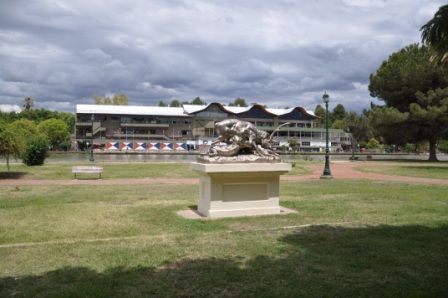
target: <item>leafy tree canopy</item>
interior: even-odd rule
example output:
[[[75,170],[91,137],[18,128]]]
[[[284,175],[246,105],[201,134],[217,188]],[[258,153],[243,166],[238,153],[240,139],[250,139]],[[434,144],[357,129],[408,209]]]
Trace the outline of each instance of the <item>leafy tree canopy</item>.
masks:
[[[415,129],[418,139],[427,140],[429,141],[430,160],[437,160],[436,155],[436,145],[439,139],[441,139],[448,129],[448,86],[447,88],[441,89],[431,90],[426,93],[418,92],[416,94],[418,100],[417,103],[412,103],[410,106],[409,122],[412,123]]]
[[[344,119],[346,115],[346,111],[344,106],[341,104],[339,104],[334,107],[332,115],[334,120],[342,120]]]
[[[54,111],[43,109],[33,109],[29,110],[23,110],[22,112],[18,113],[13,112],[7,113],[0,112],[0,119],[7,123],[11,123],[19,119],[27,119],[32,121],[37,124],[48,119],[54,118],[59,119],[65,122],[70,131],[74,131],[73,130],[75,122],[75,115],[72,113]]]
[[[406,122],[409,116],[409,112],[402,113],[395,108],[391,107],[375,107],[369,115],[370,125],[374,128],[377,135],[382,137],[383,142],[393,144],[404,144],[412,140],[413,130],[412,126],[408,125]]]
[[[343,125],[342,129],[348,132],[352,133],[353,138],[357,141],[366,141],[373,137],[373,133],[372,128],[370,124],[369,119],[365,114],[357,115],[356,112],[348,112],[343,120]]]
[[[196,98],[192,100],[191,104],[194,105],[206,105],[206,102],[201,99],[200,97],[196,97]]]
[[[173,100],[172,100],[169,106],[172,107],[181,107],[181,103],[177,100],[175,99]]]
[[[94,96],[94,98],[95,104],[102,105],[128,105],[128,98],[126,94],[116,94],[112,96]]]
[[[392,55],[381,66],[375,75],[371,75],[369,89],[372,96],[376,96],[385,101],[386,108],[375,108],[371,116],[372,124],[385,138],[390,140],[395,139],[395,143],[409,141],[419,142],[425,140],[429,142],[430,160],[437,161],[436,150],[437,142],[442,136],[448,124],[448,69],[439,65],[435,65],[429,61],[429,52],[427,46],[411,45]]]
[[[344,120],[335,120],[332,124],[332,128],[335,129],[339,129],[346,130],[346,124]]]
[[[10,124],[12,129],[19,135],[23,136],[26,140],[30,139],[32,137],[37,135],[38,133],[37,126],[34,121],[27,119],[24,118],[16,120]]]
[[[25,147],[25,142],[23,138],[18,133],[14,131],[13,127],[11,127],[11,124],[8,124],[3,121],[0,121],[0,156],[4,156],[6,159],[6,163],[8,172],[10,168],[9,161],[11,156],[19,157],[23,151]]]
[[[159,107],[166,107],[167,106],[165,102],[162,100],[160,100],[158,104]]]
[[[433,18],[420,28],[422,40],[422,42],[429,46],[431,51],[431,61],[435,61],[437,63],[448,65],[448,4],[440,7],[438,11],[435,14]]]
[[[432,89],[448,87],[448,69],[428,63],[430,54],[428,48],[417,44],[412,44],[393,54],[385,61],[382,64],[375,74],[371,74],[369,87],[370,95],[384,101],[388,107],[394,107],[403,112],[409,111],[411,103],[417,102],[416,92],[419,91],[425,93]]]
[[[323,108],[319,103],[315,108],[314,113],[318,118],[319,116],[319,125],[322,126],[325,122],[326,113],[325,108]]]
[[[69,136],[69,132],[66,124],[62,120],[58,119],[49,119],[42,122],[38,125],[38,131],[43,134],[49,139],[50,145],[54,148],[58,147],[60,144],[68,140]]]
[[[248,106],[245,100],[246,99],[241,98],[237,97],[239,98],[236,98],[233,102],[229,103],[229,106],[243,107],[247,107]]]

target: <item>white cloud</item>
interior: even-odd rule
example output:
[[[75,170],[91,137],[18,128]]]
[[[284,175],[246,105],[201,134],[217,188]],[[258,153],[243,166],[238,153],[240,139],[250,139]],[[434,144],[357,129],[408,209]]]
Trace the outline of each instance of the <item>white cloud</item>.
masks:
[[[362,8],[381,8],[385,6],[385,1],[383,0],[343,0],[344,4],[351,6]]]
[[[17,112],[17,113],[21,111],[21,109],[18,105],[14,105],[0,104],[0,111],[3,112],[8,112],[6,113],[13,112]]]

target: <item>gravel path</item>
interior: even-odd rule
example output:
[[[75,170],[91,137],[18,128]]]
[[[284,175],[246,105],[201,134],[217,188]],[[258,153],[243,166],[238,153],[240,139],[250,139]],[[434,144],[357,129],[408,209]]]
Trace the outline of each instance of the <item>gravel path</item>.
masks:
[[[0,179],[0,186],[28,186],[51,185],[135,185],[158,184],[171,184],[175,185],[184,184],[198,184],[198,178],[142,178],[138,179],[132,178],[122,178],[120,179],[104,179],[94,180],[90,179],[82,180],[43,180],[21,179]],[[374,180],[380,180],[422,184],[448,185],[448,179],[439,179],[386,175],[382,174],[361,172],[354,169],[356,167],[361,165],[374,167],[378,165],[387,165],[387,163],[371,162],[331,162],[331,169],[334,179],[343,180],[357,180],[361,179]],[[309,175],[297,176],[281,176],[281,181],[301,181],[318,179],[322,173],[323,169],[323,165],[312,165],[313,173]]]

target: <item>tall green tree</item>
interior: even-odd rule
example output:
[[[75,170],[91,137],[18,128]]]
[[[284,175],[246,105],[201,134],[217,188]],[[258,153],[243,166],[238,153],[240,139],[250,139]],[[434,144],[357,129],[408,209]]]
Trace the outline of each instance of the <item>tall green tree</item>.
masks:
[[[332,114],[333,121],[334,120],[343,120],[346,116],[347,113],[346,112],[345,107],[341,104],[337,104],[334,108]]]
[[[22,118],[24,119],[20,119],[16,120],[10,124],[11,128],[19,135],[24,137],[26,141],[27,140],[34,136],[38,135],[38,131],[37,126],[34,121],[28,119]]]
[[[448,65],[448,4],[440,7],[438,11],[435,14],[433,18],[420,28],[422,40],[422,42],[429,46],[431,50],[431,55],[430,57],[431,61],[435,61],[437,63]]]
[[[170,104],[169,106],[172,107],[181,107],[181,103],[179,101],[175,99],[173,99]]]
[[[388,60],[384,61],[376,73],[371,75],[369,89],[372,96],[377,97],[386,103],[386,108],[376,108],[372,116],[372,123],[379,132],[380,130],[385,138],[403,140],[403,138],[417,142],[424,140],[430,141],[430,160],[437,160],[436,151],[437,141],[440,137],[438,131],[441,125],[447,127],[448,122],[445,122],[445,98],[428,100],[428,96],[433,97],[435,93],[440,97],[443,92],[436,89],[442,90],[448,87],[448,69],[440,65],[435,65],[429,61],[430,52],[426,46],[420,46],[415,44],[407,47],[391,55]],[[434,117],[441,118],[437,122]],[[425,124],[425,130],[421,126]]]
[[[352,133],[353,138],[357,141],[367,141],[373,137],[373,132],[368,117],[364,114],[359,115],[355,112],[348,112],[343,120],[344,125],[343,129],[348,132]]]
[[[373,109],[369,115],[369,124],[373,127],[374,131],[375,137],[382,139],[383,142],[391,144],[405,144],[414,140],[415,128],[411,124],[407,122],[409,116],[409,112],[402,113],[397,109],[393,107],[382,107],[378,106]]]
[[[53,149],[57,148],[63,143],[67,141],[69,137],[69,133],[67,125],[63,121],[59,119],[49,119],[42,122],[38,125],[38,131],[43,134],[47,137]]]
[[[4,156],[6,160],[7,169],[10,170],[10,156],[16,157],[20,157],[25,147],[25,143],[24,138],[14,131],[10,124],[7,124],[3,122],[0,122],[0,156]]]
[[[158,104],[159,107],[166,107],[167,106],[165,102],[162,100],[160,100]]]
[[[318,123],[319,121],[319,126],[323,126],[325,122],[326,113],[325,108],[324,108],[319,104],[315,107],[314,114],[319,118]]]
[[[429,160],[433,161],[437,161],[436,148],[438,142],[446,132],[448,129],[448,86],[447,88],[441,89],[431,90],[427,93],[417,92],[416,96],[418,100],[417,103],[411,103],[410,108],[409,120],[416,128],[416,133],[419,139],[429,141],[429,149],[430,155]]]
[[[197,97],[193,99],[191,103],[191,104],[196,105],[204,105],[207,103],[200,98],[201,97]]]
[[[417,44],[413,44],[404,48],[397,52],[392,54],[387,60],[382,63],[376,73],[370,75],[370,82],[369,87],[370,95],[384,101],[388,107],[394,107],[403,112],[409,111],[411,103],[417,102],[416,92],[419,91],[424,93],[439,88],[444,88],[448,86],[448,69],[441,66],[437,66],[429,63],[430,52],[426,46],[421,46]]]
[[[24,100],[23,106],[24,110],[31,110],[33,105],[33,99],[30,97],[26,97]]]

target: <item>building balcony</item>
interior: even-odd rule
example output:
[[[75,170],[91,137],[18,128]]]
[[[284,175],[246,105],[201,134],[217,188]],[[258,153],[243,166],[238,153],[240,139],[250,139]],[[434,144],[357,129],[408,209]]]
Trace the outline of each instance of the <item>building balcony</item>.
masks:
[[[119,139],[127,139],[128,141],[131,140],[136,139],[153,140],[170,140],[170,138],[165,135],[161,134],[130,134],[118,133],[114,133],[112,136],[112,138]]]
[[[75,123],[76,126],[83,127],[88,127],[92,126],[92,121],[79,121]]]
[[[155,123],[121,123],[121,127],[125,127],[142,128],[169,128],[170,126],[169,124]]]

